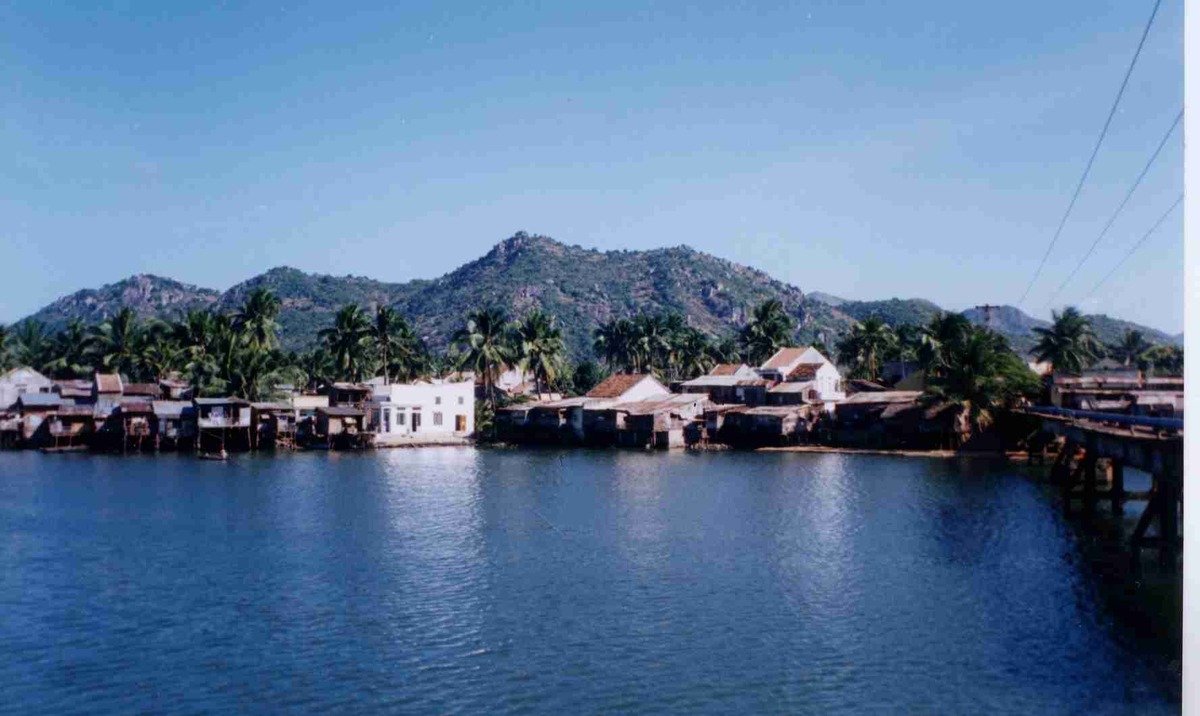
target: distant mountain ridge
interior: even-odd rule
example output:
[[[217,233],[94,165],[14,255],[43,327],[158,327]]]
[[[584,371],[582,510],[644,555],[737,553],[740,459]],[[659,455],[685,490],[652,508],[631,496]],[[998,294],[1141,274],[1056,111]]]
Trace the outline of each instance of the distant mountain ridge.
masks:
[[[828,294],[806,293],[761,271],[683,246],[641,251],[600,251],[565,244],[546,237],[519,233],[495,245],[488,253],[437,279],[390,283],[365,277],[310,274],[291,267],[276,267],[221,292],[144,274],[61,298],[29,316],[57,329],[75,317],[94,324],[128,306],[140,316],[173,319],[192,309],[235,310],[256,287],[268,288],[280,297],[282,335],[286,349],[302,349],[315,344],[317,331],[331,324],[335,311],[349,302],[368,307],[391,305],[407,317],[434,348],[444,348],[470,309],[496,304],[516,317],[537,306],[558,317],[570,355],[576,359],[590,357],[593,329],[612,318],[646,312],[676,311],[687,317],[691,325],[717,335],[729,335],[744,323],[751,308],[767,298],[778,298],[798,323],[797,341],[832,344],[856,322],[874,314],[893,324],[922,323],[942,309],[924,299],[891,299],[884,301],[848,301]],[[1032,344],[1031,327],[1045,324],[1011,307],[1000,307],[992,312],[992,325],[1023,350]],[[1115,340],[1126,325],[1143,331],[1151,341],[1172,342],[1176,338],[1156,330],[1101,316],[1096,325],[1104,340]],[[983,319],[971,310],[964,313],[978,323]]]

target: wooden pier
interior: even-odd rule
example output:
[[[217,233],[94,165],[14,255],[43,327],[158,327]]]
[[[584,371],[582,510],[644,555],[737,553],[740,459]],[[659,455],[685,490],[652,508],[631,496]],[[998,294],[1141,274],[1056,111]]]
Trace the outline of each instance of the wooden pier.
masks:
[[[1173,568],[1182,552],[1183,441],[1182,421],[1140,420],[1129,416],[1063,411],[1052,414],[1035,409],[1029,412],[1040,417],[1045,431],[1061,439],[1062,443],[1052,469],[1052,477],[1061,488],[1063,511],[1068,516],[1079,515],[1086,520],[1092,519],[1103,502],[1114,515],[1123,515],[1127,501],[1147,501],[1129,541],[1137,565],[1143,548],[1157,548],[1163,564]],[[1152,484],[1149,492],[1131,492],[1125,489],[1125,467],[1141,470],[1151,475]]]

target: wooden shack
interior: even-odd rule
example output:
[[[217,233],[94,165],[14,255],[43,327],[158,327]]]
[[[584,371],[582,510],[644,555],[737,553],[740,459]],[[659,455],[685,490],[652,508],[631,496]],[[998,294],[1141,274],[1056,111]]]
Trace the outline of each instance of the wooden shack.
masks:
[[[181,450],[194,448],[197,434],[195,405],[189,400],[156,400],[151,403],[154,415],[156,445],[160,450],[165,449]]]
[[[330,406],[317,409],[316,420],[316,436],[317,446],[342,449],[350,449],[362,447],[365,443],[365,426],[366,414],[363,410],[346,406]]]
[[[250,402],[243,399],[231,397],[217,397],[215,398],[197,398],[193,401],[196,413],[198,447],[201,451],[214,452],[224,449],[249,449],[251,445],[251,437],[252,427]]]
[[[291,407],[280,403],[260,402],[251,404],[253,429],[254,448],[274,447],[295,448],[297,418]]]

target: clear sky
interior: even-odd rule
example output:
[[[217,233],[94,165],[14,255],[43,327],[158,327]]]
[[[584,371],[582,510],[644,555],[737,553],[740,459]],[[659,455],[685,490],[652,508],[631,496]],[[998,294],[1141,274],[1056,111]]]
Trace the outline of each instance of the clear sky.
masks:
[[[1017,301],[1033,273],[1083,168],[1153,4],[1153,0],[1011,0],[1007,2],[799,0],[776,3],[483,3],[17,2],[0,5],[0,321],[18,319],[60,295],[146,271],[221,290],[276,265],[395,281],[438,276],[474,258],[519,229],[602,250],[686,245],[759,268],[800,287],[853,298],[926,297],[950,308]],[[1082,256],[1182,106],[1182,0],[1165,0],[1076,211],[1024,308],[1045,317],[1045,301]],[[1085,308],[1180,332],[1183,324],[1182,218],[1179,212]],[[1059,301],[1078,302],[1182,191],[1181,127],[1107,238]]]

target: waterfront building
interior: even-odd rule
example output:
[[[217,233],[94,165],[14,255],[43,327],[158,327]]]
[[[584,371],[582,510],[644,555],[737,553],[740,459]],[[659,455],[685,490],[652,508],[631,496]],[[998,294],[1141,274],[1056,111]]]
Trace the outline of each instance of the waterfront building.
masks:
[[[166,448],[182,449],[187,446],[193,445],[196,437],[196,409],[191,400],[153,400],[151,405],[155,422],[156,445],[161,449]]]
[[[17,402],[20,396],[29,393],[42,393],[51,392],[53,382],[48,378],[30,367],[16,367],[0,375],[0,411],[12,408]]]
[[[92,405],[93,391],[93,381],[84,379],[53,380],[52,392],[62,396],[64,405]]]
[[[193,403],[196,411],[197,439],[200,449],[211,451],[230,447],[249,448],[251,440],[251,410],[249,401],[233,397],[210,397],[208,398],[194,398]]]
[[[680,383],[679,393],[705,394],[711,402],[721,404],[739,404],[758,405],[766,402],[767,391],[773,385],[773,381],[762,377],[755,369],[743,364],[718,364],[708,374]]]
[[[585,440],[592,444],[605,444],[626,447],[652,447],[663,448],[684,447],[684,428],[700,416],[709,402],[706,396],[692,393],[658,395],[630,402],[622,402],[606,407],[584,408]]]
[[[805,396],[812,396],[810,402],[835,403],[846,398],[840,372],[836,366],[813,347],[786,347],[780,349],[758,368],[758,373],[764,378],[779,383],[806,383],[812,392],[800,392]]]
[[[416,439],[427,437],[465,437],[475,433],[475,385],[473,381],[434,380],[373,386],[373,396],[368,406],[370,417],[368,425],[377,436],[376,444],[385,445],[391,438]]]

